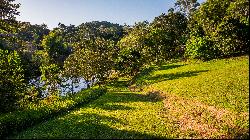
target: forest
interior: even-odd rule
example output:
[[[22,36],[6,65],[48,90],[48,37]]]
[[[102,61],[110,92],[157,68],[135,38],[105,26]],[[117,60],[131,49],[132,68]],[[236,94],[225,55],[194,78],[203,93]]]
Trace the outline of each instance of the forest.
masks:
[[[198,3],[197,0],[176,0],[174,7],[169,9],[167,13],[163,13],[155,18],[152,22],[144,21],[138,22],[130,26],[125,24],[121,25],[104,21],[95,21],[83,23],[77,26],[73,25],[67,26],[60,22],[57,27],[50,30],[46,24],[36,25],[23,21],[17,21],[16,18],[19,14],[18,8],[23,5],[15,3],[15,0],[0,0],[0,137],[5,138],[17,133],[20,130],[26,129],[36,124],[63,114],[68,111],[73,110],[82,104],[87,104],[95,100],[111,91],[110,85],[119,84],[119,79],[124,78],[131,79],[125,83],[125,88],[129,88],[132,91],[139,90],[137,91],[145,90],[139,87],[148,82],[146,81],[139,83],[138,78],[145,73],[145,69],[149,71],[151,66],[160,67],[166,64],[172,64],[175,62],[188,62],[192,61],[197,62],[204,63],[216,60],[221,60],[248,56],[249,52],[249,0],[207,0],[202,3]],[[242,138],[239,136],[243,136],[249,137],[249,132],[244,132],[250,126],[244,122],[244,129],[236,130],[244,133],[240,134],[228,129],[224,131],[230,132],[230,138]],[[86,87],[78,92],[73,89],[82,81]],[[131,135],[123,138],[152,138],[151,136]],[[244,92],[249,96],[249,87],[245,87]],[[104,137],[107,138],[122,137],[120,131],[118,136]],[[144,100],[136,96],[133,100]],[[160,133],[154,136],[162,138]],[[245,107],[249,107],[249,102],[246,103]],[[110,94],[110,99],[116,95]],[[177,135],[173,138],[183,138]],[[98,138],[96,137],[86,137],[87,138]],[[213,138],[210,134],[208,138]],[[63,138],[59,136],[53,138]],[[249,121],[249,113],[247,116]]]

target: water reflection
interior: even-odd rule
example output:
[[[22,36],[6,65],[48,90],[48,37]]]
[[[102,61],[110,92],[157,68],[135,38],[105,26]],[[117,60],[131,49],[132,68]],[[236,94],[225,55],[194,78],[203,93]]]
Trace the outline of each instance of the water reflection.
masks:
[[[56,86],[57,90],[61,93],[58,95],[62,96],[66,96],[69,93],[75,93],[87,88],[87,84],[84,78],[75,78],[73,79],[61,78],[62,80],[62,82]],[[44,87],[45,82],[40,80],[40,77],[38,77],[38,78],[30,80],[30,84],[35,86],[38,89],[42,89],[43,85]],[[48,90],[50,87],[51,86],[47,86],[47,88],[40,91],[42,96],[42,97],[46,97],[48,94]],[[90,87],[93,83],[94,82],[89,82]]]

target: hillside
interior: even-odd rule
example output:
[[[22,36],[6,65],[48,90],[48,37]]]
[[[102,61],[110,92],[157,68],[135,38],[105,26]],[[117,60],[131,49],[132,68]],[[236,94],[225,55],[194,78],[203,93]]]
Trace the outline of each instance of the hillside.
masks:
[[[249,56],[243,56],[228,59],[214,60],[206,62],[180,62],[168,64],[160,66],[152,66],[147,68],[134,79],[134,84],[129,89],[127,84],[132,79],[121,78],[117,81],[108,85],[108,92],[90,104],[81,107],[66,114],[49,120],[9,137],[10,138],[245,138],[249,137]]]

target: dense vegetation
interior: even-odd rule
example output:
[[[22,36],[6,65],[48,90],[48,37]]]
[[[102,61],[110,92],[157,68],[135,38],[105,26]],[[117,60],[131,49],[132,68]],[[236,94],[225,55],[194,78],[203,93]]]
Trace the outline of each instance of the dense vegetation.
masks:
[[[46,118],[55,112],[59,112],[84,101],[79,100],[75,103],[65,103],[67,107],[55,107],[50,103],[62,104],[73,96],[74,98],[81,97],[80,93],[74,94],[74,84],[79,82],[82,77],[85,81],[87,88],[92,88],[95,86],[101,88],[92,95],[98,97],[99,90],[103,91],[108,85],[121,77],[125,77],[131,79],[127,86],[136,83],[142,86],[149,84],[157,83],[157,77],[147,81],[142,81],[138,83],[138,78],[144,71],[146,67],[154,65],[159,67],[163,64],[175,60],[191,60],[204,61],[245,55],[249,53],[249,0],[208,0],[200,5],[196,0],[177,0],[174,7],[169,9],[168,13],[164,13],[155,18],[151,23],[145,21],[136,23],[132,26],[115,24],[105,21],[95,21],[83,23],[78,26],[72,25],[67,26],[60,22],[56,28],[49,30],[45,24],[39,25],[33,25],[28,22],[17,21],[15,18],[19,14],[18,9],[21,4],[14,4],[14,0],[0,0],[0,111],[1,115],[0,126],[0,137],[10,134],[13,131],[26,127],[28,123],[32,120],[32,124]],[[235,89],[229,96],[224,90],[214,88],[210,93],[203,95],[204,99],[200,99],[201,95],[210,91],[206,87],[200,91],[195,92],[196,88],[190,88],[191,83],[198,87],[202,84],[195,78],[192,83],[190,79],[181,84],[175,83],[170,88],[162,85],[160,90],[172,93],[176,93],[180,96],[190,98],[194,98],[210,105],[223,107],[238,112],[242,111],[246,112],[248,105],[245,101],[247,86],[244,84],[242,92],[238,86],[227,87],[221,86],[227,90]],[[225,78],[215,79],[216,84],[207,81],[202,83],[213,86],[222,85],[227,85],[227,75],[231,74],[226,72],[221,72]],[[207,72],[198,68],[197,72],[188,72],[183,75],[191,76],[203,72],[208,74],[202,78],[217,77],[213,73]],[[61,96],[61,87],[70,89],[71,93],[66,97]],[[27,112],[18,121],[15,119],[21,112]],[[161,80],[172,80],[167,73],[168,78],[160,77]],[[240,79],[230,81],[238,83]],[[64,84],[70,79],[71,84]],[[37,111],[32,117],[33,110]],[[236,68],[230,72],[237,72]],[[223,99],[217,97],[223,95]],[[190,87],[189,89],[179,87]],[[227,101],[234,98],[234,101]],[[244,124],[243,128],[245,131],[245,123]],[[178,73],[173,77],[178,76]],[[49,110],[49,113],[44,110]],[[108,96],[113,94],[109,93]]]
[[[131,78],[121,78],[111,83],[107,86],[108,92],[96,100],[85,106],[81,106],[75,110],[30,128],[20,133],[13,135],[9,138],[29,139],[34,138],[42,139],[43,138],[77,138],[86,139],[91,138],[95,139],[102,138],[107,139],[116,138],[120,139],[125,138],[146,138],[203,138],[232,139],[245,138],[249,137],[249,73],[249,56],[244,56],[227,59],[217,60],[213,60],[205,62],[180,62],[170,63],[159,66],[153,66],[143,69],[142,73],[135,78],[133,86],[137,88],[126,88]]]

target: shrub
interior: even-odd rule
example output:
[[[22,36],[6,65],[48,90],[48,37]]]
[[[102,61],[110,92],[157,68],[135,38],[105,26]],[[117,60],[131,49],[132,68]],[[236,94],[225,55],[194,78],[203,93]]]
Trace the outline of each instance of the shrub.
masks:
[[[48,104],[48,100],[44,100],[42,101],[38,104],[31,104],[25,109],[21,111],[9,112],[11,113],[4,114],[0,116],[0,138],[3,138],[9,135],[14,131],[16,131],[24,129],[35,124],[43,121],[60,114],[61,113],[68,111],[80,105],[85,104],[91,101],[92,100],[96,99],[100,96],[106,91],[103,89],[90,88],[92,89],[85,90],[80,92],[73,96],[69,96],[64,98],[58,99],[51,101]]]
[[[233,1],[229,0],[208,0],[203,4],[202,4],[198,10],[194,14],[189,22],[190,35],[195,37],[190,38],[187,44],[189,46],[188,51],[191,48],[196,49],[192,52],[196,52],[196,50],[208,50],[208,56],[201,55],[201,57],[208,57],[214,58],[210,55],[219,55],[216,57],[225,57],[236,56],[249,53],[249,46],[248,48],[249,41],[249,7],[248,9],[249,1],[247,0],[237,0]],[[199,41],[209,39],[210,45],[205,45],[207,41]],[[194,48],[196,43],[198,48]],[[210,54],[212,50],[214,53]],[[215,54],[218,52],[219,50],[219,54]],[[191,52],[186,52],[188,54]],[[198,38],[202,37],[203,39]]]
[[[192,36],[188,41],[186,47],[185,56],[187,56],[194,59],[198,59],[207,60],[215,58],[219,55],[219,51],[215,48],[212,46],[212,42],[207,39],[204,37],[198,37]]]
[[[1,50],[0,48],[0,112],[7,112],[12,111],[18,108],[19,106],[19,102],[22,96],[23,89],[24,83],[23,85],[24,76],[20,58],[16,51],[11,52],[7,50]]]

